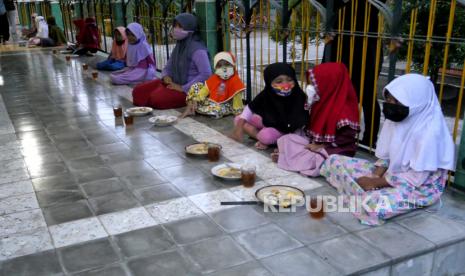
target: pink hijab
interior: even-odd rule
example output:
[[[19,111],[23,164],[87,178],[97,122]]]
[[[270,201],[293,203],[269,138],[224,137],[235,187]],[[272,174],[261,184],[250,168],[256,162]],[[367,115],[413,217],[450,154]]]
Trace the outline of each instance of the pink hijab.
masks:
[[[125,31],[125,27],[120,26],[115,29],[115,31],[118,31],[121,35],[123,40],[123,44],[119,45],[116,43],[116,39],[113,39],[111,54],[111,58],[118,60],[125,60],[128,46],[128,42],[127,37]]]

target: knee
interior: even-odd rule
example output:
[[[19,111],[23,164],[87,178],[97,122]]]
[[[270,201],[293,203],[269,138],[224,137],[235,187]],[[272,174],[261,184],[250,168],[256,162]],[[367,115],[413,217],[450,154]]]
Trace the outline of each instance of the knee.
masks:
[[[265,128],[261,130],[260,130],[257,135],[257,139],[263,144],[268,145],[276,144],[277,140],[282,136],[278,131],[272,128]]]
[[[253,115],[249,123],[255,127],[259,129],[263,128],[264,127],[262,121],[262,117],[260,115],[254,114]]]

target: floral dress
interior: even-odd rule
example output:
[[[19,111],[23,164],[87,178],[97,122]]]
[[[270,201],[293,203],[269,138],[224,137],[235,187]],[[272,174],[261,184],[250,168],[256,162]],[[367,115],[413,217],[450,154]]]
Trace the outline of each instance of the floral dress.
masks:
[[[340,155],[332,155],[325,161],[319,173],[326,178],[328,182],[338,190],[338,192],[344,195],[344,202],[347,203],[356,198],[357,207],[350,211],[360,220],[362,224],[373,225],[379,225],[384,223],[386,219],[411,211],[417,208],[428,206],[434,204],[440,197],[443,192],[447,178],[447,170],[440,169],[434,172],[418,172],[411,170],[404,172],[394,173],[387,171],[384,176],[391,187],[370,191],[365,191],[360,187],[356,181],[360,177],[369,175],[374,171],[376,166],[381,167],[388,167],[388,161],[384,160],[379,160],[375,163],[370,162],[362,159],[348,157]]]
[[[206,86],[202,83],[196,83],[190,87],[186,101],[188,103],[196,102],[197,106],[195,111],[200,114],[212,116],[216,118],[220,118],[224,116],[240,114],[243,109],[242,97],[242,93],[239,93],[227,102],[223,103],[217,103],[213,101],[208,98],[209,92]]]

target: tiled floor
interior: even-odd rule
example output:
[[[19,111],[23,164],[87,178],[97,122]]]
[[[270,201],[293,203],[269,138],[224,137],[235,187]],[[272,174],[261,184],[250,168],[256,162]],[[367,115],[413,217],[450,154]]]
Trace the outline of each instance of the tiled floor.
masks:
[[[75,59],[70,64],[46,51],[22,52],[0,52],[0,73],[5,81],[0,90],[0,275],[278,275],[339,275],[344,274],[391,275],[439,275],[465,272],[465,216],[463,210],[465,199],[461,195],[449,192],[444,197],[444,206],[435,215],[422,210],[412,215],[397,218],[382,227],[371,228],[360,224],[348,213],[332,213],[321,220],[311,220],[303,207],[292,213],[266,213],[260,206],[221,206],[220,201],[253,200],[256,188],[271,184],[288,184],[301,188],[308,194],[337,194],[320,178],[312,179],[277,169],[266,152],[258,152],[252,148],[253,141],[247,140],[241,145],[224,136],[231,130],[232,119],[213,120],[203,117],[188,118],[171,127],[155,128],[145,118],[136,118],[135,125],[126,128],[113,117],[112,105],[131,106],[130,88],[126,86],[110,86],[107,75],[101,74],[99,80],[92,80]],[[184,146],[195,141],[220,142],[223,147],[222,161],[252,162],[258,166],[259,181],[253,189],[242,188],[238,183],[221,181],[212,177],[209,171],[214,164],[184,156]],[[155,111],[159,114],[178,114],[177,110]]]

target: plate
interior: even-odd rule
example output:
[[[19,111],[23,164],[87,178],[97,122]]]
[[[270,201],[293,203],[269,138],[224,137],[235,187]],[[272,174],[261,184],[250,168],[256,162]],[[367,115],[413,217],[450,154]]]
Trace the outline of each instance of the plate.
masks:
[[[227,163],[225,164],[221,164],[216,166],[211,169],[211,173],[215,176],[226,180],[240,180],[241,176],[240,165],[235,163]]]
[[[301,190],[297,188],[291,186],[281,185],[272,185],[266,186],[261,188],[256,191],[255,195],[258,200],[263,203],[269,205],[276,206],[280,206],[286,208],[291,207],[292,203],[296,204],[301,205],[305,202],[305,193]]]
[[[221,150],[221,145],[213,143],[204,142],[202,143],[196,143],[189,145],[185,147],[185,152],[188,154],[198,156],[204,156],[208,155],[208,145],[212,145],[211,144],[218,146]]]
[[[126,112],[132,116],[144,116],[152,112],[153,110],[152,108],[148,107],[134,107],[126,109]]]
[[[71,50],[63,50],[59,52],[62,54],[71,54],[74,52]]]
[[[177,121],[177,117],[176,116],[166,115],[159,115],[161,116],[157,116],[149,118],[149,122],[150,122],[157,126],[168,126],[173,124]]]

